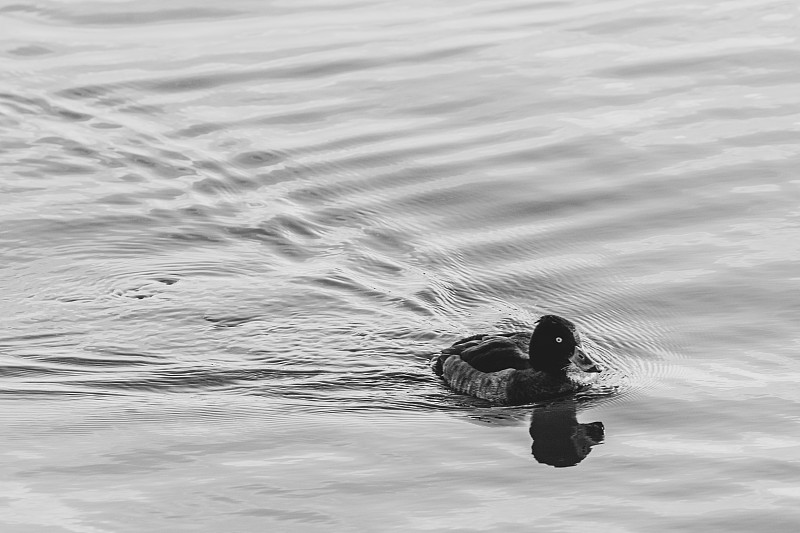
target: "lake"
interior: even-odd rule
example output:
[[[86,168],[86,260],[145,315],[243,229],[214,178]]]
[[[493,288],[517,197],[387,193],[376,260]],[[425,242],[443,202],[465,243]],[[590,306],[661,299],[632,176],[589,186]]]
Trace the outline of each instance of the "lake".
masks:
[[[800,101],[800,9],[794,1],[731,2],[443,0],[397,2],[334,0],[193,2],[24,0],[0,6],[0,422],[0,529],[13,533],[62,533],[320,531],[663,531],[792,532],[800,530]],[[531,328],[538,317],[551,312],[570,318],[606,369],[592,389],[557,401],[523,406],[499,406],[450,391],[429,367],[430,356],[468,334]]]

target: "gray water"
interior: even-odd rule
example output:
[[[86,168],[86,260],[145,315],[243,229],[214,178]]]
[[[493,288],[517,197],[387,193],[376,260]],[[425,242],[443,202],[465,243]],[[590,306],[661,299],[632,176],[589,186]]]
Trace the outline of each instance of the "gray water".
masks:
[[[799,4],[785,1],[710,2],[469,0],[383,1],[73,2],[24,1],[0,6],[0,531],[18,533],[337,531],[800,531],[800,333],[800,79]],[[529,327],[543,313],[558,313],[578,323],[592,351],[608,368],[593,390],[551,405],[500,407],[451,392],[428,369],[429,356],[466,334]]]

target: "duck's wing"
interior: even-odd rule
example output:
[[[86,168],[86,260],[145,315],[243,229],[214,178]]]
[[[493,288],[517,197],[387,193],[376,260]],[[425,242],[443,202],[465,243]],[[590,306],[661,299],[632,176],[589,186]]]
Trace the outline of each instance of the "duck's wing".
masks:
[[[503,338],[508,339],[515,343],[523,353],[527,353],[531,336],[531,332],[504,332],[506,333],[484,334],[477,334],[460,340],[456,342],[450,347],[442,350],[442,353],[449,354],[455,354],[459,355],[469,348],[476,347],[485,341],[497,338]]]
[[[431,367],[437,375],[442,375],[444,362],[452,355],[459,355],[462,360],[481,372],[495,372],[510,368],[517,369],[529,368],[529,362],[527,351],[530,334],[522,332],[513,332],[497,334],[478,334],[459,340],[450,347],[445,349],[431,361]]]
[[[480,372],[490,373],[510,369],[516,369],[520,370],[530,368],[530,363],[528,355],[511,336],[505,335],[501,336],[486,336],[480,343],[466,347],[460,354],[461,359]]]
[[[465,350],[471,347],[476,346],[481,343],[483,339],[489,336],[488,334],[478,334],[460,340],[455,342],[451,347],[443,349],[440,354],[434,356],[430,362],[430,365],[435,374],[439,376],[443,376],[443,365],[448,358],[453,355],[459,355]]]
[[[487,334],[475,334],[477,335],[470,336],[455,342],[451,347],[443,349],[442,354],[460,355],[464,350],[478,345],[486,339],[493,335]]]

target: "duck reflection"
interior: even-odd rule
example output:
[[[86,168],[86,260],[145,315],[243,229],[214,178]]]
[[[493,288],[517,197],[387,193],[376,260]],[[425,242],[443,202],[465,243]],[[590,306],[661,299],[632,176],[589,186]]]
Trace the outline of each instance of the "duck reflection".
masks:
[[[530,433],[533,440],[532,447],[532,454],[538,462],[556,467],[565,467],[574,466],[581,462],[591,451],[591,447],[604,442],[604,425],[600,422],[595,422],[584,424],[578,422],[576,416],[576,401],[571,398],[535,407],[531,416]]]

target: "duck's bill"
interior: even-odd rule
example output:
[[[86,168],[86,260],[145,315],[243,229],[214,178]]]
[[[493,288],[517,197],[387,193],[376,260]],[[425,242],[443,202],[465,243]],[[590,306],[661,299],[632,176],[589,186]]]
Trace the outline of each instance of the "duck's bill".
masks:
[[[602,371],[602,367],[597,363],[582,350],[576,347],[573,354],[570,359],[579,369],[585,372],[593,372],[597,373]]]

